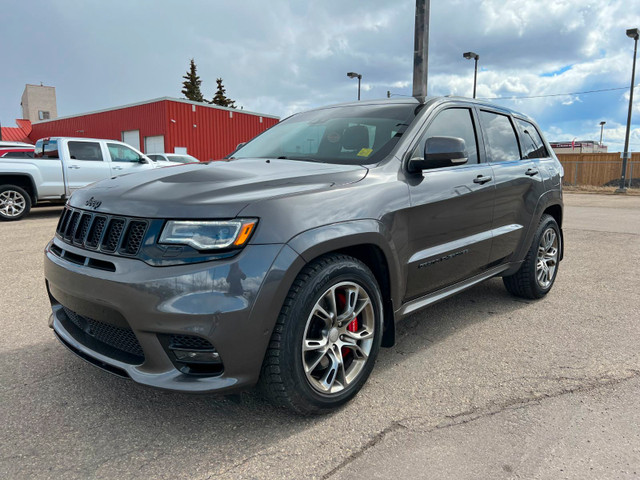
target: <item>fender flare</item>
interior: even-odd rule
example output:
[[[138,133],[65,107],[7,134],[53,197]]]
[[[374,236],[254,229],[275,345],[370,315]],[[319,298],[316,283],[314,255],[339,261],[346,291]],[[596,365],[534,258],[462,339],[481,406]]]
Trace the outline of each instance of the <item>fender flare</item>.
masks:
[[[514,257],[518,264],[519,265],[525,257],[530,246],[537,227],[544,212],[551,206],[558,206],[563,212],[563,203],[561,190],[550,190],[541,195],[537,203],[529,225],[526,232],[525,237]],[[560,260],[563,258],[564,242],[561,223],[559,223],[561,239],[561,245]]]

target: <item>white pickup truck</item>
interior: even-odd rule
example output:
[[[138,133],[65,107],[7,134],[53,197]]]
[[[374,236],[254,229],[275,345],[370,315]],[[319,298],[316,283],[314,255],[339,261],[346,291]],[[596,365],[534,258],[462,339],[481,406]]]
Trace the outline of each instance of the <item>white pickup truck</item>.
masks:
[[[0,220],[10,221],[21,219],[29,213],[31,206],[41,202],[64,203],[74,190],[109,177],[155,168],[156,164],[143,154],[127,144],[114,140],[61,137],[53,137],[37,140],[35,147],[34,158],[22,158],[0,159]]]

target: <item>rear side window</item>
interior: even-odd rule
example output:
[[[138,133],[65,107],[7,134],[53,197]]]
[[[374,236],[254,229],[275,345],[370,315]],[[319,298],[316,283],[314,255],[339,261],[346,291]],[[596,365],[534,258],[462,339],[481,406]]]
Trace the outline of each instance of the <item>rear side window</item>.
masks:
[[[34,154],[35,158],[52,159],[59,159],[58,146],[57,140],[53,139],[51,140],[39,140],[36,142]]]
[[[542,139],[537,129],[530,123],[520,119],[516,119],[516,122],[520,130],[520,134],[522,147],[523,150],[522,155],[524,159],[544,158],[549,157],[549,155]]]
[[[107,143],[112,162],[140,162],[141,158],[139,154],[132,149],[124,145],[119,144]]]
[[[468,157],[467,164],[474,164],[478,163],[476,132],[474,127],[473,118],[470,109],[464,108],[450,108],[437,114],[436,118],[432,121],[423,137],[414,151],[412,157],[422,158],[424,154],[425,143],[428,138],[435,137],[453,137],[462,138],[465,142]]]
[[[34,153],[32,152],[8,152],[1,157],[5,158],[34,158]]]
[[[518,160],[521,158],[516,134],[509,116],[486,111],[480,111],[480,118],[485,140],[488,162],[498,162]]]
[[[96,142],[68,141],[68,146],[70,158],[74,160],[91,161],[102,161],[103,159],[100,144]]]

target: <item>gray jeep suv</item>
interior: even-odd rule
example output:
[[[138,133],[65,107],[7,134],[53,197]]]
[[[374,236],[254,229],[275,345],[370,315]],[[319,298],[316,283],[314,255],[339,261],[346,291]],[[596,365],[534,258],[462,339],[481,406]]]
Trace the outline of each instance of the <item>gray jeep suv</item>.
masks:
[[[293,115],[238,149],[224,161],[180,166],[104,180],[74,193],[61,216],[54,239],[46,246],[45,277],[52,308],[50,325],[61,342],[81,358],[112,373],[151,386],[179,391],[228,393],[258,383],[274,403],[302,413],[321,413],[347,402],[359,391],[372,371],[380,346],[393,346],[396,322],[409,314],[489,278],[501,275],[508,292],[525,298],[540,299],[552,288],[562,256],[562,168],[534,121],[523,115],[473,99],[445,98],[412,99],[363,102],[327,107]]]

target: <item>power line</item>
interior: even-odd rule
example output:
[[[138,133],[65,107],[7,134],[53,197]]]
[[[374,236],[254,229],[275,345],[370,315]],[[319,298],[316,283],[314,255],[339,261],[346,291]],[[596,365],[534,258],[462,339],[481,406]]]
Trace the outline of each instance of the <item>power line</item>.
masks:
[[[630,88],[626,86],[624,87],[618,87],[605,89],[601,89],[577,92],[563,93],[550,94],[529,96],[519,96],[497,97],[491,97],[477,98],[480,100],[505,100],[526,99],[530,99],[551,97],[568,96],[607,92],[613,91],[626,90]],[[407,95],[395,93],[389,93],[390,96],[396,96],[411,97],[411,95]],[[637,85],[633,88],[637,88],[639,85]]]
[[[520,96],[498,97],[482,98],[482,100],[501,100],[530,99],[550,97],[567,96],[588,94],[605,92],[621,90],[626,90],[630,87],[617,87],[615,88],[601,89],[578,92],[564,93],[550,94],[530,96]]]

